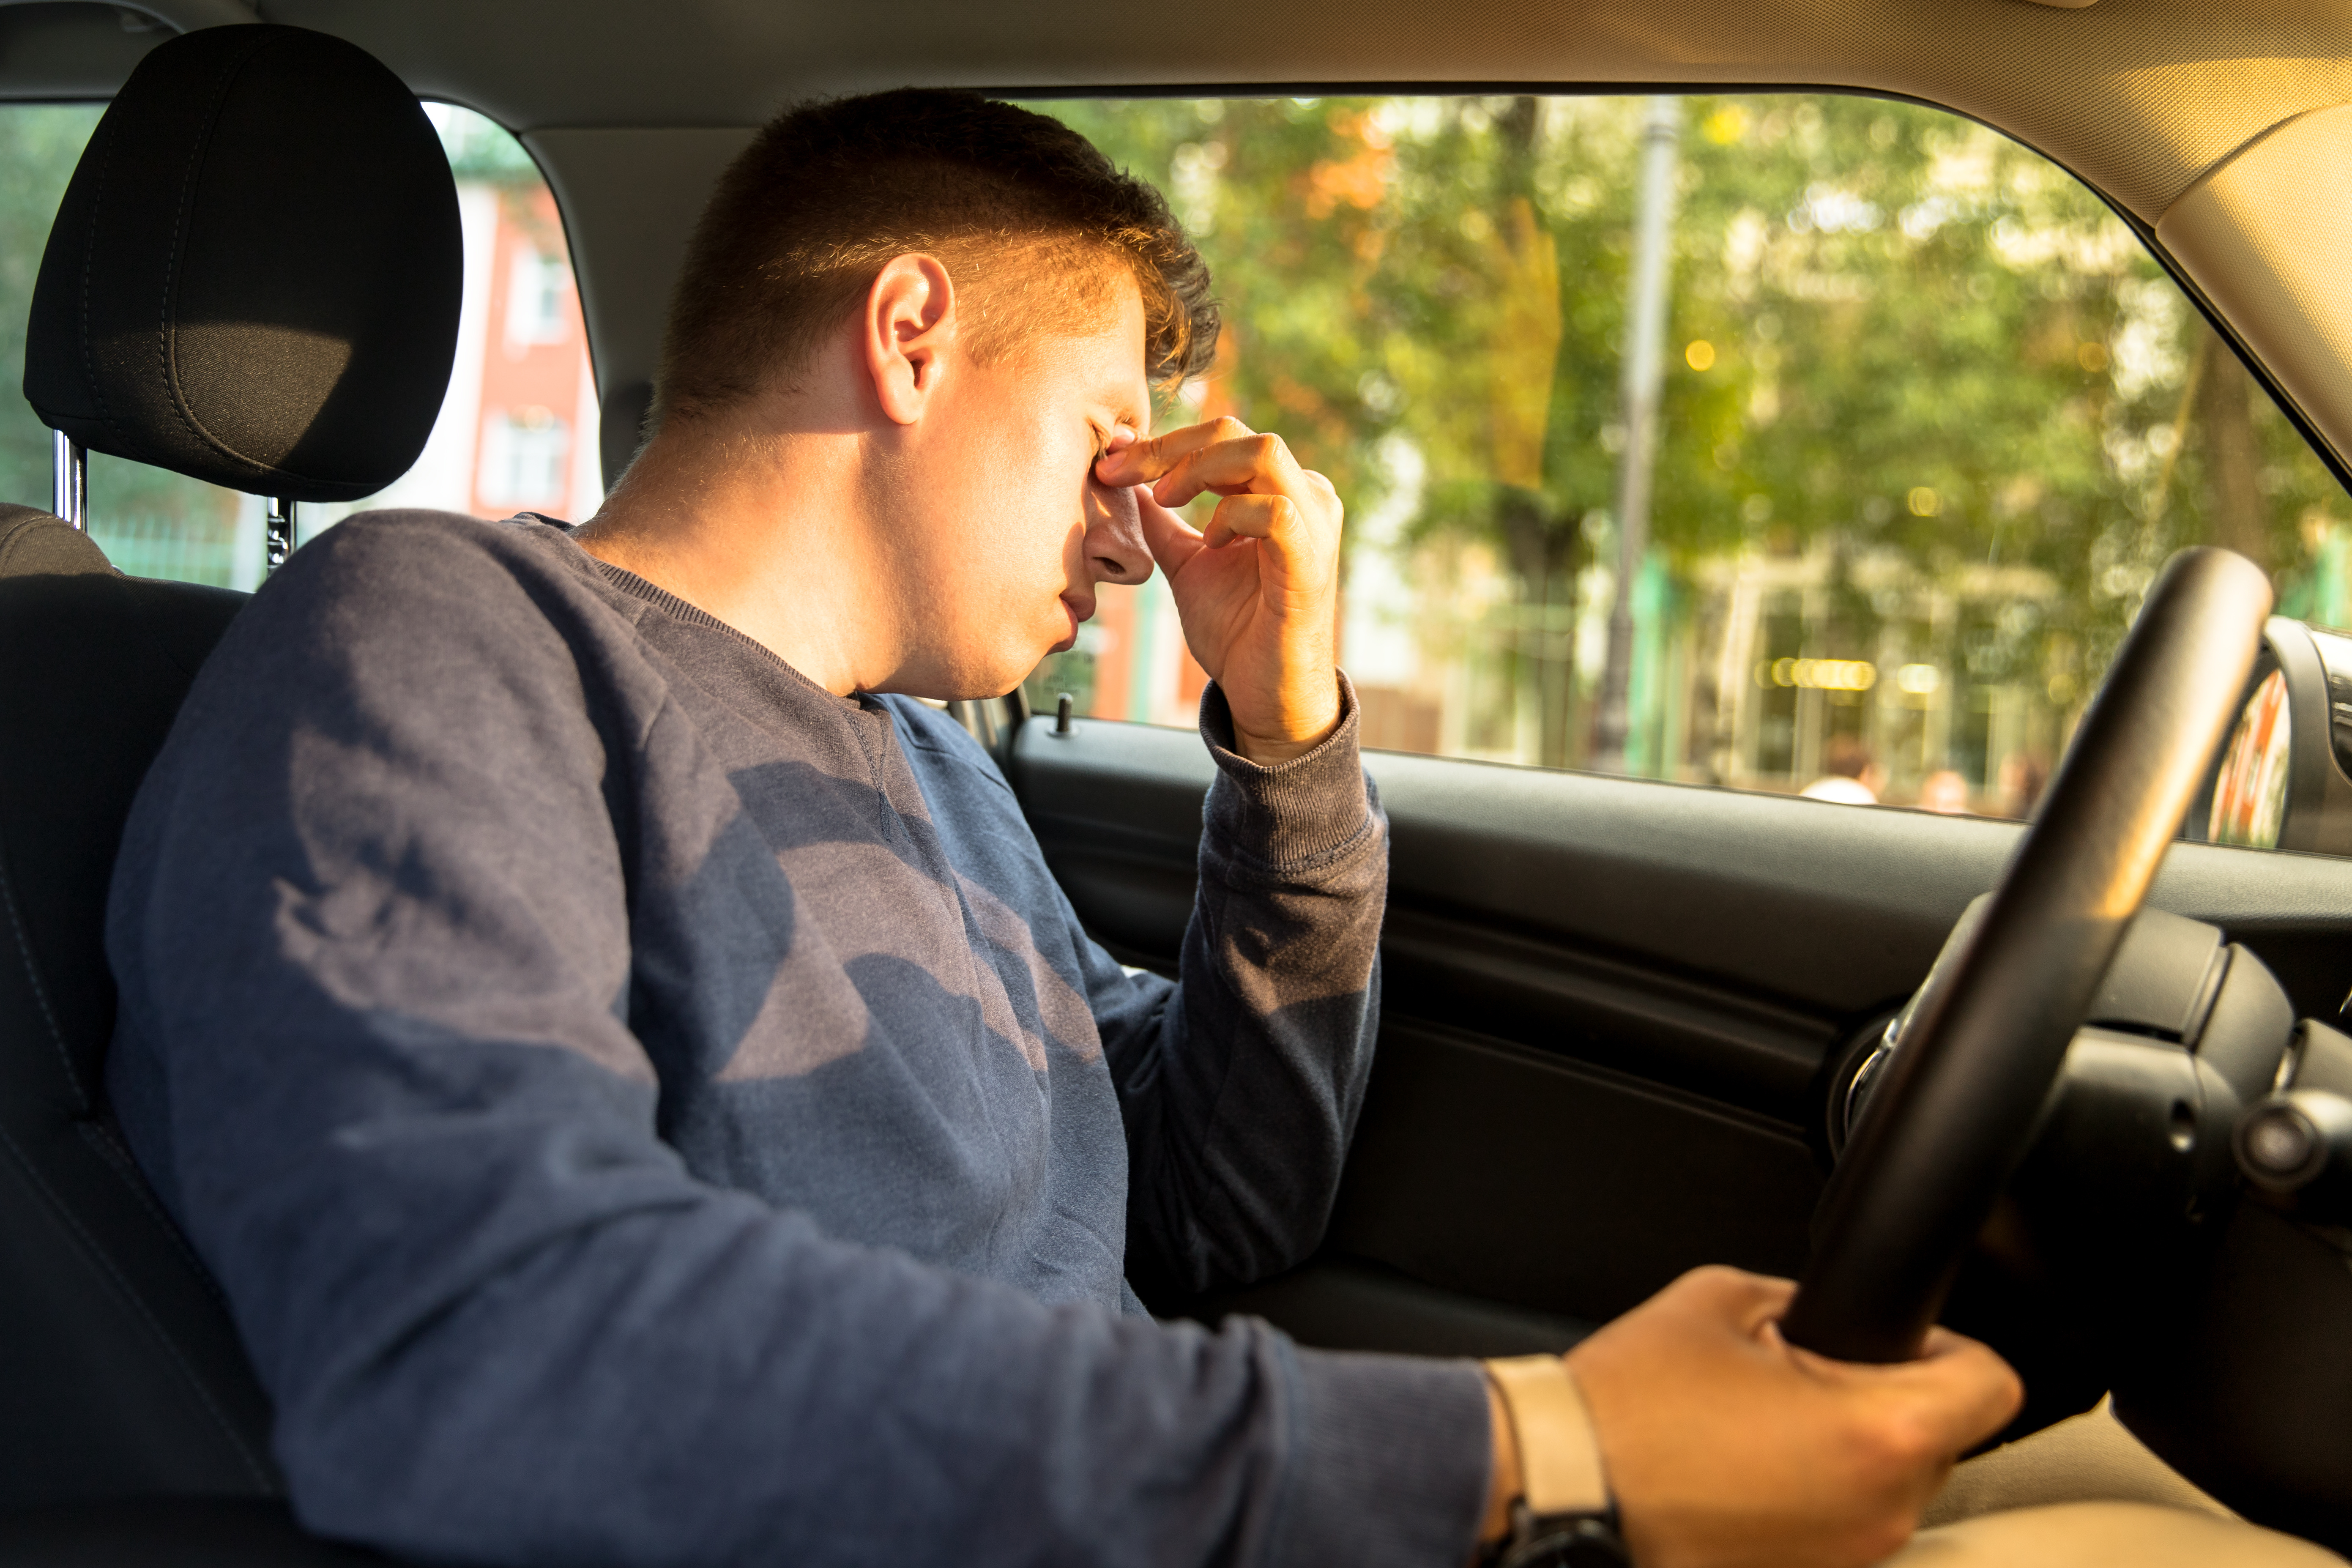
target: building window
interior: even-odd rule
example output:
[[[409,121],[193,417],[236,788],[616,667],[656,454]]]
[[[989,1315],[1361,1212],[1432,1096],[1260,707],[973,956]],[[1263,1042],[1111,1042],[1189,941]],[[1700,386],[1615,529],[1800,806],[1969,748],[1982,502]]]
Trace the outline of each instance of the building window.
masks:
[[[565,498],[572,433],[566,422],[541,405],[490,411],[485,421],[477,486],[480,500],[500,506],[521,508],[558,504]]]
[[[508,300],[506,335],[509,348],[520,350],[536,345],[562,343],[570,338],[569,294],[572,285],[571,268],[565,258],[547,255],[532,244],[518,244],[513,252]]]

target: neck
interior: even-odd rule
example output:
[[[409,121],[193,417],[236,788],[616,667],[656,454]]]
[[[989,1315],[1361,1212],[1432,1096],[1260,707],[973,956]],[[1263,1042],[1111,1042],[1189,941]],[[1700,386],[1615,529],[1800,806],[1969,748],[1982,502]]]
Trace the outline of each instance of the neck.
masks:
[[[664,428],[638,457],[619,488],[575,537],[587,552],[653,583],[761,643],[806,678],[837,695],[884,687],[898,665],[899,618],[883,589],[891,576],[877,550],[861,437],[855,431],[761,428],[730,425]]]

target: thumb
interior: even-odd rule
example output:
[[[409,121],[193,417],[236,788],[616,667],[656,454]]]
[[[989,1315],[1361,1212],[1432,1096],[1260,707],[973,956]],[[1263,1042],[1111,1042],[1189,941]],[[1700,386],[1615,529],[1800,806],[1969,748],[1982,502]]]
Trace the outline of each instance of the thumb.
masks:
[[[1843,1363],[1790,1345],[1779,1338],[1776,1324],[1769,1338],[1817,1382],[1875,1397],[1886,1407],[1905,1410],[1909,1426],[1933,1449],[1948,1455],[1963,1451],[2005,1426],[2023,1403],[2023,1384],[2013,1369],[1990,1346],[1939,1327],[1932,1330],[1920,1357],[1909,1362],[1884,1364]]]
[[[1205,547],[1202,534],[1192,528],[1180,514],[1154,500],[1149,487],[1138,486],[1131,491],[1139,506],[1142,539],[1171,584],[1179,571]]]
[[[1939,1327],[1932,1331],[1922,1357],[1905,1365],[1916,1396],[1931,1420],[1939,1421],[1951,1451],[1961,1451],[2004,1427],[2022,1405],[2025,1387],[2014,1369],[1990,1346]]]

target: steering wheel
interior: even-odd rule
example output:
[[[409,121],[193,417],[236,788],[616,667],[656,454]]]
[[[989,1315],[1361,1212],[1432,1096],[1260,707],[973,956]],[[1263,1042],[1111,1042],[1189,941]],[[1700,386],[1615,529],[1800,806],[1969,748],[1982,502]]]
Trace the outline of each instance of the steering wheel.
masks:
[[[1817,1216],[1812,1254],[1782,1328],[1789,1342],[1839,1360],[1888,1363],[1915,1358],[1990,1205],[2024,1154],[2073,1038],[2242,699],[2273,596],[2265,574],[2242,555],[2200,547],[2176,553],[2150,591],[2105,682],[2081,723],[2012,865],[1973,929],[1919,999],[1831,1179]]]

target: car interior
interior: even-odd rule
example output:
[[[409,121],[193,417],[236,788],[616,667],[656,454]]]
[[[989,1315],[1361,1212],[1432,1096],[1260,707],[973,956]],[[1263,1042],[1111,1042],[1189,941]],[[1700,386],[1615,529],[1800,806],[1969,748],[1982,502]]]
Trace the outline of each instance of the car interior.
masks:
[[[2352,313],[2338,259],[2352,242],[2352,15],[2198,0],[1692,1],[1617,13],[1490,0],[1444,9],[1214,3],[1129,27],[1072,6],[404,0],[0,4],[0,100],[110,103],[57,213],[26,330],[26,398],[56,437],[50,506],[0,505],[0,1557],[26,1563],[303,1563],[378,1560],[298,1529],[269,1453],[269,1409],[224,1302],[111,1130],[101,1086],[114,999],[100,938],[110,867],[129,805],[194,674],[246,595],[119,573],[87,528],[86,455],[107,454],[266,498],[269,564],[294,548],[298,507],[373,496],[417,459],[439,408],[459,327],[457,208],[419,100],[466,106],[516,133],[554,192],[585,318],[608,483],[640,441],[669,286],[706,190],[761,121],[796,98],[907,85],[964,87],[1017,99],[1818,90],[1935,106],[2031,147],[2092,188],[2171,277],[2340,484],[2352,475]],[[1803,1280],[1790,1337],[1832,1354],[1899,1360],[1938,1317],[2009,1355],[2030,1389],[2008,1441],[2100,1403],[2184,1475],[2247,1519],[2352,1551],[2352,1036],[2337,1031],[2351,981],[2352,638],[2274,616],[2263,573],[2210,550],[2186,553],[2157,584],[2032,821],[1831,808],[1787,795],[1380,750],[1366,755],[1392,826],[1378,1065],[1328,1237],[1302,1268],[1214,1300],[1146,1298],[1165,1317],[1258,1313],[1311,1345],[1462,1356],[1563,1349],[1696,1265],[1719,1261]],[[957,713],[1002,763],[1054,872],[1093,935],[1124,963],[1173,973],[1192,899],[1209,757],[1186,730],[1040,710],[1020,692]]]

